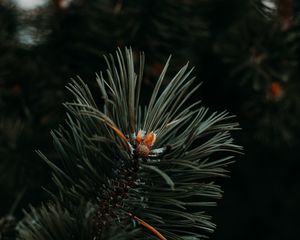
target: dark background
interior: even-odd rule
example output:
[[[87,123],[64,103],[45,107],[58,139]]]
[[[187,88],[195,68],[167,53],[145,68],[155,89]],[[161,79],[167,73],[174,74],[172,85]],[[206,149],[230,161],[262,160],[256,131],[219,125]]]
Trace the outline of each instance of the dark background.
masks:
[[[214,110],[227,110],[234,114],[243,129],[235,134],[236,142],[244,147],[244,154],[236,157],[236,163],[230,166],[230,177],[217,181],[224,188],[224,198],[218,202],[218,207],[209,210],[218,226],[211,239],[224,240],[257,239],[272,240],[295,239],[299,236],[300,192],[300,182],[298,173],[300,104],[299,99],[299,14],[297,2],[292,0],[265,1],[251,0],[164,0],[160,1],[108,0],[49,0],[33,9],[28,5],[17,5],[17,1],[1,0],[0,6],[0,216],[11,214],[18,218],[22,217],[22,209],[31,204],[36,205],[46,197],[40,186],[49,186],[50,172],[35,153],[34,149],[41,149],[49,156],[54,155],[49,130],[57,127],[64,117],[62,103],[70,98],[64,87],[72,77],[80,76],[90,85],[95,84],[95,72],[106,69],[102,55],[114,52],[117,47],[131,46],[136,54],[142,49],[146,54],[146,73],[144,82],[148,88],[152,88],[169,54],[172,54],[171,73],[176,71],[189,60],[196,68],[194,73],[203,84],[198,94],[204,105]]]

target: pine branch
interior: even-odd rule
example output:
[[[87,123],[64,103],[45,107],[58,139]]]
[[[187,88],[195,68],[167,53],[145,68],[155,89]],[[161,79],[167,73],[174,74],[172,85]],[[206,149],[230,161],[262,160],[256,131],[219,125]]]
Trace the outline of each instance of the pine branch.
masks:
[[[52,132],[55,147],[60,156],[61,163],[54,162],[39,152],[40,156],[46,161],[53,171],[53,180],[59,190],[63,208],[55,205],[62,214],[57,214],[53,207],[44,207],[40,210],[34,210],[21,225],[21,239],[69,239],[70,236],[60,235],[59,238],[47,235],[50,226],[56,222],[65,220],[52,218],[73,214],[69,206],[77,206],[83,201],[92,203],[93,209],[91,227],[92,233],[87,230],[86,240],[92,236],[96,239],[103,239],[103,233],[116,226],[129,232],[141,230],[133,239],[144,239],[150,236],[160,239],[202,239],[207,232],[212,232],[215,227],[210,218],[204,211],[204,207],[213,206],[216,199],[220,198],[222,192],[219,186],[213,183],[213,178],[227,175],[225,168],[232,161],[231,152],[240,152],[241,148],[234,144],[230,132],[239,128],[237,123],[227,123],[232,117],[226,112],[209,114],[208,110],[191,101],[191,95],[200,86],[196,86],[187,64],[178,72],[163,90],[162,87],[170,60],[168,60],[157,82],[147,106],[140,106],[140,99],[143,94],[142,79],[144,56],[140,55],[139,73],[135,72],[132,49],[125,49],[124,53],[119,49],[115,56],[111,55],[107,58],[108,69],[105,76],[102,72],[96,77],[104,104],[100,107],[88,86],[80,78],[67,86],[69,90],[74,96],[74,101],[65,104],[68,113],[65,127],[61,125],[60,129]],[[43,219],[39,228],[31,226],[30,222],[41,215]],[[72,236],[76,238],[79,233],[74,232]],[[31,238],[25,237],[29,230]],[[81,229],[79,222],[77,229]],[[66,226],[62,223],[57,226]]]

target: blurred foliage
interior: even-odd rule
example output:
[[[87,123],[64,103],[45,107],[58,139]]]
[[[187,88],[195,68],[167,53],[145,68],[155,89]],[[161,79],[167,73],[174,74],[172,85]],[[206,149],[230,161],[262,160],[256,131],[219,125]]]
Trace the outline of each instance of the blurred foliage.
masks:
[[[247,122],[247,127],[255,138],[268,145],[277,145],[286,142],[292,143],[292,139],[298,136],[295,131],[298,127],[297,119],[300,117],[300,104],[298,92],[299,90],[298,78],[299,74],[299,44],[300,36],[299,27],[296,25],[286,28],[286,23],[283,23],[278,15],[268,18],[256,11],[252,11],[237,23],[233,25],[227,33],[222,36],[215,45],[215,51],[221,56],[223,61],[229,68],[229,77],[239,92],[243,93],[243,103],[240,107],[239,115],[244,117]]]

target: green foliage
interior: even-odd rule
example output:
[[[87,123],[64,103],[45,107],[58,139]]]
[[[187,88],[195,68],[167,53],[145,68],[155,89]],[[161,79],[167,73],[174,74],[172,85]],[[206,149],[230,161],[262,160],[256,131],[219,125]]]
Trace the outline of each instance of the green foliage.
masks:
[[[23,10],[17,7],[14,1],[1,1],[0,8],[0,91],[1,131],[9,132],[10,127],[16,123],[24,126],[15,139],[15,148],[6,147],[6,143],[10,143],[12,138],[5,134],[0,135],[0,141],[5,143],[0,147],[2,156],[5,160],[0,168],[0,175],[3,183],[10,182],[5,187],[7,201],[13,202],[13,198],[7,197],[16,195],[19,189],[24,187],[14,183],[23,183],[25,178],[33,188],[27,188],[28,195],[37,194],[40,184],[46,184],[44,180],[38,182],[33,176],[39,173],[42,166],[33,153],[33,149],[39,148],[52,154],[49,150],[49,129],[54,128],[63,117],[61,102],[67,101],[68,97],[62,90],[70,76],[77,74],[89,80],[93,73],[104,66],[105,62],[99,61],[99,56],[112,51],[118,46],[129,44],[134,45],[136,49],[149,49],[151,60],[146,68],[147,80],[152,86],[149,76],[156,77],[162,64],[162,59],[172,51],[178,60],[186,57],[186,52],[182,50],[184,44],[191,52],[191,47],[207,32],[206,21],[203,17],[208,5],[206,1],[190,2],[181,0],[176,2],[167,0],[157,3],[150,1],[130,1],[96,0],[72,1],[67,7],[62,8],[59,1],[54,1],[30,11]],[[96,85],[94,81],[90,81],[89,86]],[[191,16],[198,21],[190,21]],[[178,69],[177,65],[173,64],[173,69]],[[181,21],[176,20],[180,15]],[[2,170],[8,167],[9,171]],[[170,30],[169,25],[174,26]]]
[[[270,145],[276,145],[284,143],[290,143],[295,136],[295,130],[298,124],[295,116],[300,116],[300,111],[298,91],[299,60],[298,58],[300,33],[298,25],[290,21],[288,26],[285,19],[276,12],[278,6],[274,5],[276,9],[268,16],[262,15],[260,11],[256,11],[261,7],[254,8],[250,8],[240,21],[232,25],[229,31],[218,40],[215,47],[216,51],[222,59],[229,72],[229,79],[231,79],[231,86],[235,87],[235,91],[243,94],[242,105],[239,110],[239,115],[245,117],[249,129],[255,138],[261,142]],[[293,117],[288,113],[294,112]]]
[[[94,224],[97,230],[92,233],[87,231],[86,239],[93,235],[98,239],[105,239],[102,234],[113,225],[124,228],[131,222],[130,229],[142,229],[141,234],[134,239],[144,239],[155,232],[141,223],[140,218],[168,239],[203,239],[205,232],[211,232],[215,226],[204,211],[206,207],[215,205],[214,200],[221,197],[220,187],[212,182],[213,178],[227,175],[224,168],[233,158],[225,152],[240,151],[240,147],[232,143],[230,131],[237,129],[237,123],[226,123],[232,117],[225,112],[208,114],[208,109],[201,107],[199,101],[191,103],[191,96],[199,87],[190,76],[191,72],[186,65],[174,76],[163,90],[162,87],[169,64],[168,60],[157,82],[147,106],[141,106],[139,100],[144,91],[142,84],[144,60],[144,54],[140,54],[138,74],[134,69],[134,61],[131,49],[126,49],[124,54],[118,49],[115,59],[111,54],[106,60],[108,67],[105,77],[103,73],[97,74],[97,83],[102,95],[103,105],[98,106],[97,101],[86,84],[81,80],[74,81],[67,87],[76,100],[65,104],[68,112],[66,125],[52,133],[55,147],[60,157],[60,162],[52,161],[39,153],[52,169],[54,182],[59,190],[59,200],[66,206],[72,205],[79,206],[83,198],[94,205]],[[26,237],[28,223],[32,239],[53,239],[42,233],[55,223],[55,212],[53,207],[43,207],[42,210],[33,210],[33,215],[27,215],[29,219],[42,215],[41,228],[36,228],[27,220],[25,225],[22,223],[21,239],[31,239]],[[138,140],[139,130],[144,130],[144,141],[151,133],[157,136],[149,155],[142,158],[138,151],[139,144]],[[80,239],[75,232],[73,237]],[[63,224],[68,224],[68,219]],[[49,220],[52,224],[46,224]]]
[[[30,214],[25,211],[25,219],[18,225],[17,229],[20,235],[20,239],[33,239],[31,240],[49,239],[53,240],[62,239],[67,240],[76,239],[80,240],[93,239],[91,227],[93,222],[93,215],[96,207],[89,203],[82,203],[78,206],[68,206],[68,209],[64,208],[58,203],[49,203],[42,206],[38,209],[31,207],[30,210]],[[112,239],[116,240],[123,239],[130,239],[137,232],[126,232],[125,229],[118,229],[114,224],[110,228],[110,232],[103,232],[103,239]]]
[[[298,46],[299,0],[269,0],[275,3],[293,2],[295,17],[283,19],[278,16],[278,7],[270,8],[261,0],[163,0],[159,1],[107,0],[76,0],[72,1],[50,0],[48,4],[32,11],[23,11],[13,6],[16,1],[3,0],[0,4],[0,185],[1,192],[0,225],[1,238],[6,238],[6,216],[12,212],[17,219],[21,218],[20,210],[30,202],[35,206],[42,199],[40,185],[48,187],[48,172],[32,149],[41,149],[44,155],[70,178],[68,181],[56,172],[55,182],[62,188],[59,199],[26,217],[27,224],[22,229],[29,234],[30,220],[39,218],[40,225],[29,238],[33,238],[49,221],[47,211],[54,220],[49,205],[55,207],[58,212],[68,212],[59,224],[66,226],[71,223],[78,227],[90,224],[100,226],[102,239],[117,238],[113,233],[120,232],[121,239],[132,229],[139,230],[137,238],[153,238],[152,233],[127,214],[126,210],[137,215],[155,201],[155,208],[163,206],[162,201],[168,201],[145,191],[139,184],[129,182],[125,169],[136,179],[142,179],[144,184],[155,183],[174,190],[175,199],[178,199],[178,174],[167,160],[172,158],[178,171],[182,171],[173,156],[183,154],[184,139],[189,137],[185,129],[190,129],[193,116],[184,123],[180,120],[161,135],[157,134],[154,150],[159,149],[149,161],[140,161],[138,165],[116,164],[114,152],[134,159],[136,131],[144,126],[144,119],[147,111],[144,107],[168,55],[172,53],[172,62],[158,92],[158,97],[171,78],[188,58],[197,68],[195,74],[205,81],[202,87],[193,94],[181,108],[183,112],[199,94],[215,109],[227,109],[238,116],[244,130],[238,137],[244,139],[247,146],[248,158],[237,165],[227,193],[225,204],[216,211],[219,230],[213,238],[220,239],[241,239],[245,232],[249,233],[248,238],[257,238],[258,233],[264,239],[275,238],[283,234],[291,239],[295,239],[293,229],[297,230],[297,188],[296,169],[300,109],[298,71],[299,51]],[[126,141],[108,124],[96,119],[98,114],[94,110],[78,108],[75,113],[69,112],[70,122],[53,134],[59,152],[65,151],[73,160],[56,161],[56,155],[49,148],[49,129],[56,128],[64,114],[60,103],[71,100],[63,90],[70,76],[78,73],[90,89],[98,110],[104,112],[103,103],[93,76],[94,72],[104,68],[105,61],[99,60],[99,56],[126,44],[134,46],[133,56],[137,57],[139,49],[143,49],[147,56],[139,103],[141,106],[139,120],[128,128],[133,123],[122,102],[114,108],[111,99],[116,102],[125,96],[114,97],[112,93],[106,104],[109,109],[116,109],[110,118],[125,135]],[[116,205],[106,199],[115,191],[130,192],[124,188],[129,185],[131,197],[133,189],[143,190],[136,195],[145,197],[140,208],[134,209],[126,202],[133,199],[123,195],[127,209],[122,211],[116,207],[116,213],[122,217],[120,222],[114,217],[102,217]],[[147,122],[149,131],[164,124],[167,119],[163,109],[162,115],[155,116],[166,106],[161,104],[150,112],[153,123]],[[83,213],[91,208],[95,216],[92,224],[87,217],[85,222],[72,221],[78,217],[77,208]],[[201,172],[203,187],[216,177],[210,178],[213,168]],[[145,219],[155,227],[169,228],[168,223],[156,224],[160,219],[152,219],[152,215]],[[215,199],[206,197],[191,197],[191,200],[212,205]],[[24,34],[33,33],[37,39],[31,43],[19,40]],[[208,207],[185,207],[184,212],[208,211]],[[212,184],[209,196],[220,197],[220,189]],[[195,140],[190,147],[200,146],[211,137],[205,136],[201,139]],[[272,205],[281,207],[276,220],[273,217]],[[83,231],[87,238],[97,234],[93,228]],[[78,87],[81,93],[84,84],[77,80],[69,88]],[[223,153],[217,153],[209,156],[208,162],[216,160]],[[294,144],[295,149],[282,148],[287,143]],[[16,204],[12,204],[20,191],[21,200]],[[46,227],[55,237],[56,227]],[[169,219],[162,209],[158,215],[163,218]],[[78,231],[74,228],[74,237],[80,238]],[[188,87],[192,90],[197,84],[197,80]],[[93,123],[96,127],[86,126],[85,121]],[[289,19],[284,29],[281,21]],[[126,120],[118,121],[118,117],[125,115]],[[78,144],[80,150],[74,150],[74,144]],[[106,86],[103,94],[111,92]],[[213,175],[226,174],[220,170]],[[170,148],[173,140],[177,147]],[[260,223],[253,227],[252,220]],[[264,207],[263,211],[257,211],[257,207]],[[105,224],[99,219],[109,219]],[[68,4],[63,7],[59,6],[61,2]],[[213,49],[218,49],[218,54],[214,54]],[[184,168],[185,160],[179,164]],[[83,159],[79,154],[86,152]],[[246,203],[242,196],[248,196]],[[103,154],[111,159],[103,159]],[[169,204],[168,209],[176,208]],[[198,109],[195,105],[190,111]],[[170,114],[176,107],[168,110]],[[79,112],[85,117],[78,117]],[[261,235],[261,228],[266,229]],[[64,162],[72,164],[64,166]],[[78,128],[77,132],[71,128]]]

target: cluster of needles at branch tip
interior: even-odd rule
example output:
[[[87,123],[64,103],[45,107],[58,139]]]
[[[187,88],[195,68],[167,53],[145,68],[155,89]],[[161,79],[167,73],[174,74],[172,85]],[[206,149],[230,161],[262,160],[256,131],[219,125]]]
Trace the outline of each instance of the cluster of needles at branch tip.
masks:
[[[199,86],[190,75],[193,69],[189,69],[188,64],[184,66],[171,78],[165,77],[171,59],[168,59],[155,85],[148,104],[144,106],[141,105],[142,90],[150,90],[143,87],[144,53],[140,53],[139,64],[134,61],[132,50],[126,48],[123,53],[119,48],[115,56],[111,55],[105,57],[108,67],[106,73],[97,74],[97,82],[102,98],[99,102],[85,82],[79,78],[67,86],[75,100],[64,104],[67,110],[66,126],[62,125],[58,130],[52,132],[55,147],[59,155],[60,163],[50,160],[39,151],[39,154],[53,170],[53,180],[59,191],[59,199],[54,197],[59,204],[59,210],[68,212],[59,221],[68,224],[79,216],[86,216],[68,226],[73,232],[84,231],[81,236],[89,233],[91,237],[86,239],[150,239],[169,240],[190,239],[199,240],[205,238],[207,232],[212,232],[216,226],[211,221],[211,217],[204,212],[207,208],[215,205],[215,200],[222,196],[221,188],[212,180],[227,175],[226,166],[233,161],[233,153],[240,152],[241,147],[233,143],[231,132],[239,128],[237,123],[228,122],[232,117],[226,111],[209,113],[208,109],[200,105],[201,102],[192,100]],[[40,224],[50,221],[52,205],[30,215],[20,224],[21,236],[31,236],[31,239],[51,240],[39,233],[29,224],[33,219]],[[55,233],[49,226],[43,226],[48,232]],[[139,65],[138,74],[135,70],[135,65]],[[49,214],[40,215],[48,210]],[[26,237],[19,240],[29,240]],[[39,238],[33,238],[38,234]]]

